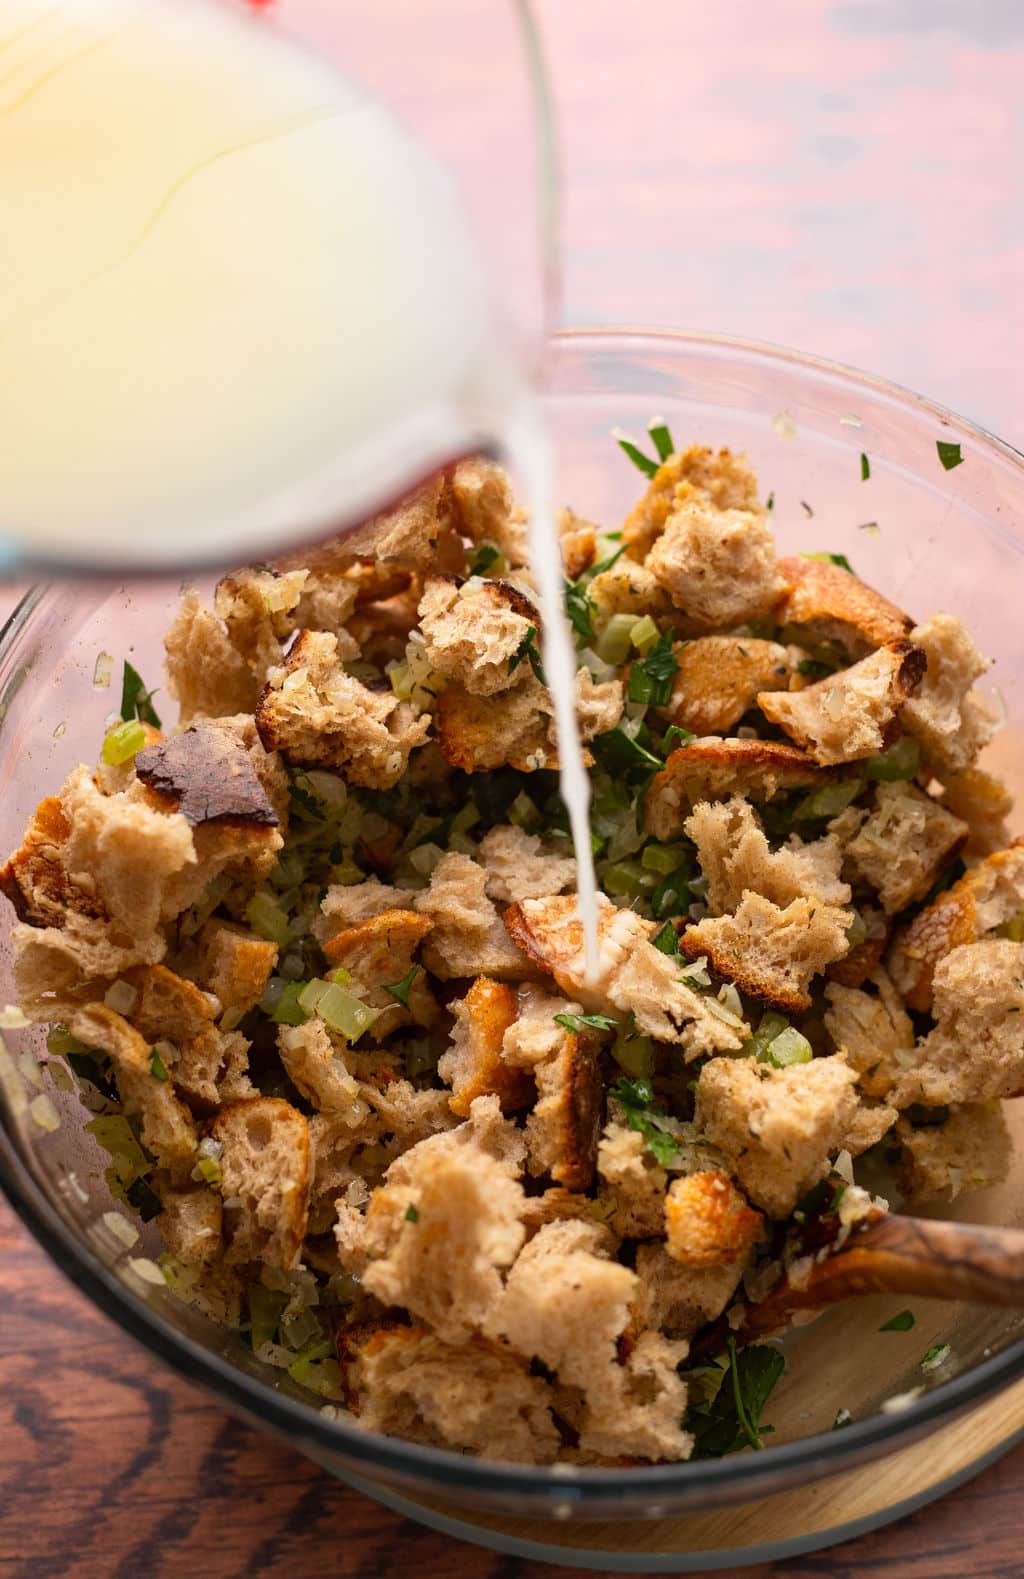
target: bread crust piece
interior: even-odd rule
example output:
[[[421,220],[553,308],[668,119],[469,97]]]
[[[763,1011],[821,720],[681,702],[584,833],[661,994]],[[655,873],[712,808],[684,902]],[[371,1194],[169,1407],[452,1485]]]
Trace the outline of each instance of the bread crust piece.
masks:
[[[781,626],[796,625],[804,627],[811,643],[837,642],[854,658],[860,658],[877,648],[901,640],[910,634],[914,621],[889,600],[854,574],[830,562],[797,556],[780,559],[779,570],[786,583],[786,590],[775,611],[775,618]]]
[[[681,1265],[700,1269],[745,1261],[763,1231],[764,1216],[751,1208],[727,1175],[719,1170],[709,1170],[673,1180],[666,1195],[664,1209],[666,1245],[669,1255]]]
[[[479,843],[479,857],[487,872],[487,893],[489,897],[504,904],[556,894],[576,885],[576,861],[552,841],[547,842],[515,825],[495,824]]]
[[[900,1108],[916,1103],[937,1107],[1024,1095],[1024,945],[1000,938],[985,938],[953,949],[935,968],[933,1009],[935,1028],[918,1044],[914,1065],[904,1070],[890,1098]]]
[[[638,1281],[633,1317],[634,1326],[641,1329],[663,1330],[673,1337],[689,1338],[702,1327],[722,1315],[735,1294],[743,1275],[744,1263],[740,1260],[706,1268],[683,1267],[669,1253],[663,1241],[638,1245],[636,1260]]]
[[[68,1022],[71,1033],[88,1046],[102,1049],[111,1059],[118,1089],[126,1114],[140,1117],[142,1142],[176,1183],[188,1177],[194,1162],[197,1138],[191,1115],[177,1097],[171,1079],[161,1080],[153,1075],[151,1045],[116,1012],[101,1004],[90,1004],[77,1011]]]
[[[260,681],[230,640],[222,621],[204,605],[195,590],[187,590],[164,638],[169,695],[178,702],[180,722],[184,724],[198,718],[225,716],[254,711],[259,694]]]
[[[511,987],[482,976],[476,979],[465,997],[451,1005],[455,1018],[449,1049],[438,1060],[438,1075],[453,1088],[448,1104],[454,1114],[467,1117],[476,1097],[494,1093],[506,1113],[528,1106],[533,1094],[533,1086],[525,1071],[506,1062],[503,1057],[503,1042],[506,1031],[515,1023],[517,1012],[516,994]]]
[[[603,1109],[604,1087],[599,1061],[599,1041],[593,1034],[564,1033],[557,1053],[535,1066],[537,1099],[525,1125],[529,1169],[532,1175],[549,1174],[555,1183],[575,1192],[586,1191],[593,1181]]]
[[[750,1199],[772,1217],[785,1218],[792,1212],[798,1200],[827,1173],[831,1158],[840,1148],[856,1113],[855,1074],[843,1060],[833,1056],[775,1070],[753,1060],[714,1059],[702,1069],[698,1082],[695,1121],[710,1143],[721,1149],[732,1173]]]
[[[798,660],[798,652],[774,642],[742,636],[706,636],[679,645],[674,649],[678,667],[670,702],[661,712],[675,724],[700,736],[725,735],[755,703],[761,691],[787,690]]]
[[[519,663],[514,676],[518,684],[490,697],[475,696],[455,681],[446,685],[437,698],[434,715],[435,731],[445,758],[452,766],[471,774],[508,765],[524,773],[558,766],[553,702],[547,687],[536,678],[526,663]],[[624,697],[622,683],[614,679],[597,685],[586,668],[579,669],[576,678],[576,710],[583,743],[616,727],[622,713]],[[593,760],[584,752],[586,762]]]
[[[848,951],[849,911],[798,897],[782,908],[755,892],[747,891],[732,914],[707,918],[686,928],[680,936],[680,949],[690,960],[705,956],[713,970],[744,992],[783,1012],[799,1015],[811,1006],[810,984],[814,976]]]
[[[765,716],[784,730],[797,745],[806,750],[823,767],[856,760],[880,753],[899,711],[921,682],[927,662],[924,650],[903,639],[882,647],[857,663],[797,692],[764,692],[757,701]]]
[[[644,494],[627,517],[623,529],[623,541],[628,545],[631,557],[643,560],[663,531],[669,516],[679,504],[694,501],[708,502],[715,510],[754,510],[758,508],[756,477],[744,455],[735,455],[725,448],[715,452],[706,447],[691,446],[685,450],[673,453],[658,469]]]
[[[698,501],[677,505],[647,556],[646,565],[685,616],[690,628],[709,631],[737,625],[768,614],[777,600],[780,587],[773,536],[761,512],[734,509],[718,510]]]
[[[284,663],[286,674],[280,689],[269,683],[260,694],[254,718],[265,749],[280,751],[292,764],[332,768],[351,783],[378,790],[392,787],[406,770],[412,750],[426,739],[431,715],[416,716],[410,704],[399,702],[391,692],[372,691],[344,671],[338,656],[338,639],[329,633],[300,631]]]
[[[221,1143],[221,1192],[224,1203],[238,1203],[225,1209],[226,1263],[235,1264],[257,1261],[286,1270],[295,1265],[307,1228],[311,1175],[309,1130],[306,1118],[285,1100],[260,1096],[224,1106],[208,1126],[209,1137]]]
[[[190,827],[211,823],[225,823],[241,827],[277,829],[279,818],[242,743],[226,731],[200,722],[154,746],[146,746],[135,755],[135,770],[138,780],[159,798],[159,805],[180,812]]]
[[[515,686],[517,673],[512,665],[532,626],[536,636],[541,628],[540,614],[529,598],[513,584],[500,580],[475,577],[460,584],[452,578],[428,578],[418,606],[419,625],[425,640],[425,653],[433,670],[459,683],[473,696],[490,696]]]
[[[648,833],[661,840],[670,840],[681,833],[686,817],[698,802],[724,800],[738,794],[754,802],[769,801],[788,790],[828,783],[837,778],[836,770],[822,768],[805,752],[787,743],[754,739],[728,739],[709,738],[695,740],[672,752],[648,789],[645,802],[645,822]]]
[[[160,1196],[162,1210],[157,1218],[157,1226],[166,1251],[185,1266],[207,1266],[218,1261],[223,1251],[221,1198],[206,1186],[182,1189],[163,1189]]]
[[[1007,1177],[1012,1151],[1012,1141],[1001,1105],[995,1102],[966,1104],[952,1109],[943,1124],[916,1127],[906,1117],[900,1120],[895,1134],[901,1148],[900,1182],[910,1200],[927,1200],[942,1196],[955,1200],[962,1191],[983,1188],[1002,1182]]]
[[[277,961],[279,949],[276,944],[260,938],[246,928],[219,918],[213,918],[205,924],[198,937],[194,976],[199,985],[219,999],[223,1011],[237,1020],[260,1001]]]
[[[598,1146],[597,1167],[600,1180],[599,1201],[610,1209],[609,1224],[620,1237],[644,1239],[661,1238],[664,1232],[665,1199],[668,1180],[667,1171],[657,1163],[645,1144],[644,1137],[618,1120],[613,1111]]]
[[[941,802],[949,811],[966,822],[970,831],[965,851],[968,856],[985,857],[1010,845],[1011,836],[1006,821],[1014,805],[1013,796],[1000,779],[982,769],[971,767],[946,778],[943,783]]]
[[[521,981],[536,973],[528,957],[515,946],[494,902],[486,896],[487,874],[484,868],[461,852],[447,852],[433,870],[428,888],[416,896],[416,910],[434,924],[422,947],[422,959],[431,973],[443,980],[486,975],[500,980]]]
[[[968,769],[995,732],[999,711],[972,686],[990,667],[957,617],[939,612],[913,630],[910,637],[927,654],[927,671],[918,690],[906,707],[903,718],[904,727],[919,741],[924,757],[933,770],[945,778]]]
[[[1024,910],[1024,838],[981,861],[897,932],[889,952],[888,969],[908,1008],[926,1013],[932,1005],[932,983],[937,964],[956,947],[973,942]]]

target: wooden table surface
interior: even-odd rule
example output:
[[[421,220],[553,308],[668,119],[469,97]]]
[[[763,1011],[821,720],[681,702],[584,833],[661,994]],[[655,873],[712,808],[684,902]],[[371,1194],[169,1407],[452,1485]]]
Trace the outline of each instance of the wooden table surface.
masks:
[[[1023,292],[1024,220],[1015,188],[1024,140],[1021,82],[1024,10],[1015,0],[716,0],[714,6],[652,0],[637,8],[612,0],[538,0],[554,73],[565,166],[565,321],[682,325],[749,335],[845,360],[918,387],[1019,442],[1024,438]],[[305,1460],[237,1423],[116,1331],[56,1271],[0,1200],[0,1573],[13,1579],[203,1579],[307,1575],[390,1579],[405,1572],[470,1579],[548,1579],[563,1570],[496,1557],[422,1530],[330,1480]],[[820,1555],[743,1571],[750,1575],[923,1579],[1015,1579],[1021,1572],[1023,1447],[954,1494],[892,1528]]]

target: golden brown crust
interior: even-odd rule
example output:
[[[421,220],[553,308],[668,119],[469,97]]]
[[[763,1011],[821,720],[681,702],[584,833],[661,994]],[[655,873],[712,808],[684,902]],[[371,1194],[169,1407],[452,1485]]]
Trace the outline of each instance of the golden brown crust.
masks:
[[[695,500],[708,502],[717,510],[757,508],[757,480],[743,455],[736,456],[724,447],[716,453],[706,447],[692,446],[684,451],[671,455],[659,468],[641,499],[626,518],[622,538],[634,558],[643,560],[664,528],[668,517],[679,504]]]
[[[533,1095],[533,1086],[527,1072],[505,1062],[502,1053],[504,1035],[517,1018],[516,992],[507,985],[482,976],[477,978],[460,1004],[455,1006],[456,1025],[453,1029],[452,1048],[439,1059],[438,1074],[454,1088],[448,1102],[451,1111],[461,1117],[468,1117],[472,1102],[478,1097],[490,1094],[497,1096],[504,1113],[512,1112],[527,1105]]]
[[[761,1235],[764,1219],[762,1214],[752,1209],[726,1173],[719,1170],[709,1170],[674,1180],[667,1193],[664,1206],[666,1245],[669,1255],[681,1265],[698,1268],[726,1265],[745,1259]]]
[[[924,650],[905,639],[886,644],[855,664],[797,692],[763,692],[757,703],[767,718],[785,731],[793,741],[823,766],[857,760],[878,753],[888,743],[899,709],[920,683],[928,664]]]
[[[100,918],[106,914],[98,900],[73,883],[63,864],[60,851],[70,829],[59,797],[51,796],[39,802],[21,844],[0,870],[0,889],[12,904],[19,919],[43,926],[52,925],[60,926],[67,911]]]
[[[568,1032],[558,1055],[537,1067],[536,1076],[539,1099],[525,1126],[532,1172],[548,1172],[553,1180],[571,1191],[585,1191],[593,1181],[603,1109],[604,1086],[599,1064],[599,1045],[595,1037]]]
[[[866,652],[905,638],[913,628],[913,620],[881,594],[850,572],[830,562],[796,556],[780,560],[779,569],[787,583],[786,591],[774,614],[779,624],[805,626],[812,641],[839,641],[854,656],[863,656]]]
[[[179,811],[191,827],[217,822],[242,827],[277,828],[279,819],[254,768],[250,755],[238,739],[226,731],[198,723],[154,746],[142,748],[135,757],[136,778],[158,797],[162,807]]]
[[[670,703],[662,710],[675,724],[700,736],[725,735],[754,704],[760,692],[787,689],[795,667],[788,649],[774,642],[734,636],[701,636],[676,648],[678,668]]]
[[[768,801],[787,790],[829,783],[837,776],[834,770],[822,768],[805,752],[787,743],[754,739],[707,739],[696,740],[672,752],[648,790],[645,803],[646,829],[660,839],[676,838],[693,806],[704,800],[718,801],[737,793],[755,802]]]

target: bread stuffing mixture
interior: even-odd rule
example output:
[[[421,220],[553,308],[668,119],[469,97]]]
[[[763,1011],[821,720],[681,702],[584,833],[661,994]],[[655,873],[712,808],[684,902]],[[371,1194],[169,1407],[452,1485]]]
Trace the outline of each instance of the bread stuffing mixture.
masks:
[[[175,1292],[242,1335],[257,1356],[368,1430],[512,1462],[611,1466],[679,1460],[761,1445],[758,1416],[786,1361],[776,1345],[736,1345],[745,1311],[787,1276],[795,1282],[886,1202],[854,1179],[911,1203],[998,1181],[1009,1154],[1001,1101],[1024,1092],[1024,842],[1008,840],[1009,795],[975,760],[995,729],[996,709],[976,687],[988,664],[954,614],[915,619],[858,578],[841,554],[776,555],[769,510],[743,457],[696,447],[677,451],[661,427],[645,493],[615,531],[563,512],[566,611],[579,650],[575,698],[592,781],[592,840],[599,880],[599,975],[587,977],[536,596],[507,476],[489,461],[465,461],[354,538],[222,579],[209,606],[188,590],[166,637],[166,679],[156,699],[126,663],[121,713],[99,754],[40,804],[0,883],[15,910],[19,1003],[75,1077],[115,1195],[160,1232],[162,1274]],[[178,723],[163,729],[155,705],[177,704]]]

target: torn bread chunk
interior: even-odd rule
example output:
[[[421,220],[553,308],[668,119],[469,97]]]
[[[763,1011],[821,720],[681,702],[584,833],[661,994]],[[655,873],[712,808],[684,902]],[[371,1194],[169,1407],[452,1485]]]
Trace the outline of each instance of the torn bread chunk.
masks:
[[[532,1084],[524,1071],[505,1061],[503,1054],[504,1037],[515,1022],[517,1012],[516,993],[507,985],[482,976],[476,979],[466,996],[450,1005],[455,1017],[449,1048],[438,1060],[438,1074],[451,1088],[449,1105],[453,1113],[466,1117],[475,1098],[490,1094],[497,1097],[506,1113],[528,1106],[533,1094]]]
[[[717,452],[698,446],[693,447],[674,453],[658,468],[644,495],[627,517],[623,531],[623,541],[628,545],[631,557],[642,561],[665,528],[669,517],[679,505],[695,501],[705,503],[715,510],[755,511],[758,507],[757,480],[745,456],[735,455],[723,448]]]
[[[685,833],[695,843],[701,871],[707,882],[706,900],[710,912],[715,915],[734,909],[750,889],[781,907],[801,896],[825,906],[847,906],[851,895],[850,886],[839,878],[844,854],[837,840],[830,835],[805,845],[796,835],[773,853],[755,812],[748,802],[735,796],[726,802],[699,804],[685,823]]]
[[[932,1012],[937,1024],[916,1048],[916,1063],[904,1071],[890,1098],[899,1108],[914,1103],[942,1106],[1024,1095],[1024,945],[1001,938],[986,938],[956,947],[935,967]]]
[[[698,501],[677,505],[644,562],[693,628],[704,630],[734,626],[769,614],[783,586],[778,574],[773,536],[762,513],[749,510],[718,510]]]
[[[896,1108],[880,1101],[862,1100],[858,1104],[853,1120],[843,1139],[843,1149],[855,1158],[879,1143],[891,1130],[899,1118],[899,1113]]]
[[[197,719],[254,712],[262,682],[230,640],[223,622],[204,605],[193,588],[185,592],[174,619],[164,637],[168,691],[178,705],[181,724]]]
[[[785,1013],[799,1014],[811,1006],[810,986],[814,977],[848,952],[849,910],[799,897],[782,908],[756,893],[747,891],[732,914],[706,918],[686,928],[680,936],[680,949],[689,959],[706,958],[711,968],[742,991]]]
[[[832,963],[827,969],[828,979],[849,987],[860,988],[879,967],[886,953],[892,933],[892,925],[881,911],[863,902],[856,911],[866,933],[861,941],[853,945],[843,959]]]
[[[460,852],[447,852],[433,870],[428,888],[416,897],[416,910],[434,924],[424,943],[421,957],[429,970],[443,980],[484,975],[501,980],[520,981],[535,973],[529,959],[514,943],[493,901],[487,897],[487,870]]]
[[[899,711],[921,682],[927,662],[923,649],[905,640],[888,644],[851,666],[797,692],[763,692],[757,702],[765,716],[784,730],[794,742],[824,766],[861,759],[881,752]]]
[[[525,1125],[529,1171],[533,1176],[548,1175],[557,1183],[572,1191],[586,1191],[593,1181],[603,1109],[604,1084],[600,1068],[598,1039],[592,1034],[569,1032],[562,1030],[560,1046],[554,1055],[535,1065],[537,1099]]]
[[[801,626],[810,644],[836,642],[854,659],[910,635],[914,621],[886,598],[851,572],[827,560],[797,556],[780,560],[779,570],[786,583],[786,592],[774,613],[780,626]]]
[[[872,1097],[887,1098],[903,1071],[913,1063],[915,1036],[913,1025],[885,970],[877,969],[870,979],[875,993],[831,983],[826,988],[827,1007],[823,1016],[825,1028],[836,1049],[857,1073],[859,1090]]]
[[[911,640],[927,654],[927,670],[915,695],[906,703],[901,720],[906,730],[918,740],[927,763],[944,778],[968,769],[995,732],[999,710],[973,688],[974,682],[991,667],[956,616],[938,612],[911,632]]]
[[[643,1239],[660,1238],[664,1233],[665,1200],[669,1174],[656,1161],[646,1146],[643,1136],[620,1121],[613,1111],[598,1145],[597,1166],[600,1181],[599,1200],[608,1213],[608,1223],[619,1237]]]
[[[678,667],[670,701],[661,711],[678,726],[701,736],[722,736],[732,729],[754,705],[761,692],[788,689],[800,657],[799,650],[746,636],[704,636],[678,646],[675,651]]]
[[[518,987],[514,1017],[503,1037],[503,1057],[510,1064],[529,1070],[560,1053],[566,1029],[558,1023],[556,1016],[580,1013],[580,1005],[566,998],[553,996],[535,982],[528,982]]]
[[[328,887],[320,904],[321,914],[314,922],[314,934],[321,943],[338,932],[390,910],[403,908],[410,901],[410,895],[371,876],[362,882],[350,885],[333,884]]]
[[[655,774],[645,799],[645,825],[648,832],[663,841],[678,837],[692,808],[701,802],[724,800],[737,795],[755,802],[767,802],[790,790],[830,783],[835,776],[834,770],[821,768],[810,755],[787,743],[744,738],[730,739],[707,738],[695,740],[671,752],[662,770]]]
[[[340,773],[348,782],[377,790],[393,786],[407,769],[410,753],[428,737],[430,715],[416,716],[412,704],[399,702],[391,691],[372,691],[345,671],[338,657],[338,639],[329,633],[301,631],[288,654],[279,688],[270,682],[261,693],[255,715],[260,738],[267,750],[278,750],[292,764],[327,767]]]
[[[491,697],[474,696],[457,683],[448,683],[437,698],[434,719],[440,747],[450,765],[469,773],[510,766],[524,773],[558,766],[553,700],[548,690],[525,663],[519,663],[515,672],[516,686]],[[581,739],[584,743],[614,728],[621,717],[624,700],[623,685],[616,679],[597,684],[585,667],[578,670],[576,680],[576,707]]]
[[[135,967],[119,978],[136,993],[135,1006],[124,1010],[124,1016],[149,1044],[165,1039],[181,1046],[203,1033],[215,1018],[214,1007],[207,993],[193,982],[159,964],[152,966]]]
[[[101,1004],[92,1004],[78,1010],[69,1021],[70,1032],[87,1046],[100,1049],[111,1058],[116,1083],[126,1114],[140,1118],[142,1143],[176,1182],[187,1178],[194,1164],[197,1138],[192,1116],[176,1095],[172,1081],[155,1075],[151,1045],[115,1011]]]
[[[855,876],[875,890],[885,912],[892,915],[925,896],[934,884],[942,868],[949,864],[967,839],[968,826],[915,786],[901,782],[880,784],[876,790],[874,805],[854,838],[846,845],[845,854]]]
[[[499,465],[483,457],[472,457],[457,463],[451,477],[451,493],[459,531],[475,544],[490,542],[499,549],[509,569],[525,567],[528,562],[526,514],[515,505],[508,475]]]
[[[392,508],[366,522],[347,535],[343,545],[352,557],[371,557],[378,561],[391,561],[414,570],[457,571],[464,560],[457,534],[450,474],[438,473],[404,497]]]
[[[211,1024],[190,1040],[179,1044],[169,1066],[176,1089],[196,1113],[211,1112],[226,1103],[241,1101],[257,1094],[249,1075],[249,1040],[237,1030],[226,1032]]]
[[[511,824],[497,824],[480,840],[479,857],[487,872],[487,893],[490,898],[504,904],[532,898],[540,898],[558,894],[576,884],[576,863],[573,857],[564,853],[564,848]]]
[[[693,1450],[693,1437],[683,1428],[688,1388],[678,1369],[688,1353],[688,1345],[654,1332],[643,1332],[633,1344],[623,1362],[597,1371],[588,1393],[579,1438],[581,1451],[607,1459],[673,1463],[688,1458]]]
[[[596,629],[603,629],[613,615],[632,614],[639,618],[647,615],[661,625],[670,619],[674,612],[671,600],[650,569],[628,556],[624,556],[588,581],[586,593],[594,608],[593,621]]]
[[[799,1199],[828,1172],[831,1158],[839,1151],[856,1112],[855,1073],[840,1057],[826,1057],[776,1070],[753,1060],[714,1059],[702,1069],[697,1086],[696,1121],[710,1142],[723,1153],[730,1171],[753,1203],[774,1218],[784,1218],[792,1212]]]
[[[683,1266],[671,1256],[663,1242],[641,1244],[637,1249],[636,1266],[638,1280],[633,1318],[639,1330],[662,1330],[673,1338],[689,1338],[701,1328],[723,1314],[735,1294],[744,1273],[744,1261],[738,1260],[707,1268]]]
[[[307,1227],[311,1175],[309,1130],[305,1117],[283,1099],[259,1096],[223,1107],[210,1124],[207,1134],[220,1145],[221,1194],[224,1204],[225,1260],[229,1265],[257,1261],[286,1271],[296,1264]]]
[[[165,1249],[175,1260],[186,1266],[209,1266],[221,1259],[223,1252],[222,1216],[223,1212],[221,1198],[211,1189],[204,1187],[178,1189],[166,1188],[160,1194],[161,1210],[156,1221]]]
[[[455,580],[432,578],[427,581],[418,608],[419,622],[425,641],[425,654],[432,670],[462,685],[471,695],[488,696],[507,690],[516,683],[515,660],[531,630],[537,640],[541,621],[533,602],[512,583],[473,577],[459,585]]]
[[[599,527],[579,516],[571,508],[564,508],[559,512],[558,525],[560,543],[566,578],[576,580],[593,566],[596,554]]]
[[[666,1248],[671,1257],[683,1266],[700,1269],[746,1261],[763,1228],[763,1214],[750,1208],[727,1174],[719,1170],[708,1170],[673,1180],[664,1202]]]
[[[1006,821],[1014,806],[1013,796],[999,778],[979,768],[971,767],[944,779],[940,801],[947,810],[967,824],[969,832],[964,854],[977,858],[984,857],[1004,848],[1010,843],[1011,835]]]
[[[388,1319],[343,1328],[338,1341],[349,1407],[364,1429],[435,1447],[446,1447],[512,1463],[549,1464],[558,1456],[562,1441],[552,1416],[550,1388],[542,1379],[531,1375],[527,1363],[498,1344],[476,1337],[464,1343],[450,1343],[427,1329]]]
[[[938,962],[957,946],[973,942],[1024,912],[1024,840],[1020,840],[981,861],[898,931],[889,952],[888,966],[892,979],[910,1009],[925,1013],[931,1008],[933,976]]]
[[[657,926],[630,911],[616,909],[603,895],[598,895],[599,972],[596,980],[589,980],[585,969],[583,927],[575,896],[524,901],[507,909],[503,919],[510,936],[539,969],[553,975],[562,990],[592,1010],[634,1015],[637,1030],[658,1040],[682,1045],[686,1059],[738,1048],[749,1031],[744,1023],[708,1007],[711,1002],[682,983],[679,961],[657,949],[650,940]]]
[[[265,683],[268,670],[281,662],[284,643],[296,628],[295,614],[309,573],[305,568],[283,573],[266,568],[249,567],[223,577],[214,591],[214,611],[224,623],[229,640],[261,685]]]
[[[413,956],[432,929],[432,919],[413,910],[390,910],[335,933],[322,947],[330,966],[346,970],[366,1006],[381,1012],[365,1033],[374,1041],[381,1041],[397,1028],[411,1024],[429,1028],[438,1018],[438,1006],[422,966],[414,965]],[[388,988],[404,991],[405,1003]]]
[[[212,993],[220,1002],[224,1028],[231,1029],[261,999],[278,959],[278,946],[257,936],[243,926],[213,917],[204,926],[198,937],[193,971],[197,981],[207,993]]]
[[[916,1126],[906,1118],[900,1120],[896,1133],[901,1149],[900,1179],[909,1200],[916,1201],[944,1197],[954,1201],[962,1191],[986,1188],[1004,1181],[1008,1174],[1012,1150],[1012,1141],[1001,1106],[996,1102],[979,1102],[953,1107],[942,1123]]]
[[[357,1080],[346,1063],[343,1045],[336,1045],[323,1022],[315,1017],[298,1026],[278,1026],[277,1041],[282,1064],[288,1076],[299,1092],[318,1112],[348,1127],[350,1135],[363,1130],[366,1118],[373,1112]]]

